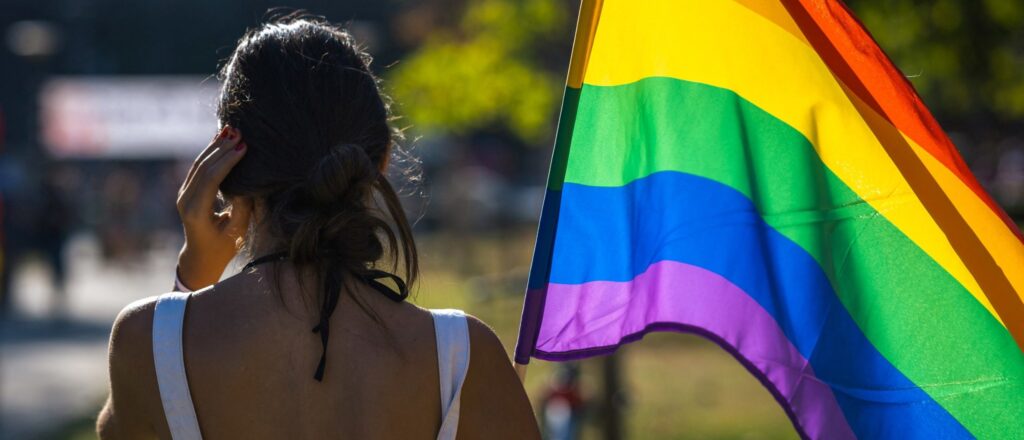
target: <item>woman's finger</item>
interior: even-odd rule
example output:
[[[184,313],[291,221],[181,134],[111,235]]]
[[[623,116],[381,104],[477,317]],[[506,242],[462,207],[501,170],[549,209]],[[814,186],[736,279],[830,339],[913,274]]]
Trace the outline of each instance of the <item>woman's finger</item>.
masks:
[[[215,156],[211,157],[211,164],[207,174],[215,186],[219,186],[231,170],[245,155],[247,146],[244,141],[238,139],[224,146],[224,151],[220,152]]]
[[[193,218],[199,218],[196,216],[208,216],[214,209],[219,185],[224,177],[217,178],[215,169],[220,161],[224,156],[230,156],[232,152],[236,152],[235,148],[240,141],[240,137],[236,130],[225,136],[197,165],[192,178],[188,181],[179,197],[179,211],[181,215]]]
[[[193,178],[202,161],[215,151],[218,146],[226,139],[228,131],[231,130],[231,126],[224,126],[213,139],[199,154],[192,163],[180,189],[179,195],[184,192]]]
[[[195,161],[191,172],[186,181],[186,187],[195,187],[193,181],[204,172],[217,157],[222,155],[229,149],[234,147],[240,139],[240,134],[234,129],[226,126],[224,134],[211,143]]]
[[[189,197],[195,200],[198,206],[212,210],[215,204],[219,186],[234,165],[238,163],[245,154],[245,144],[237,136],[223,143],[220,147],[206,158],[197,170],[191,185],[193,193]]]
[[[208,146],[194,164],[194,170],[191,177],[188,182],[188,186],[192,186],[191,181],[195,180],[216,158],[223,155],[229,149],[234,147],[241,139],[240,133],[236,129],[229,127],[225,127],[225,133]]]

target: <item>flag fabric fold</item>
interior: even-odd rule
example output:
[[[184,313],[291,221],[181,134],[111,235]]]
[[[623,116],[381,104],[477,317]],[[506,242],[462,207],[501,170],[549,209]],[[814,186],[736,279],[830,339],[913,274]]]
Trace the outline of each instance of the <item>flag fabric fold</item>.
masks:
[[[692,332],[712,339],[735,356],[773,393],[803,437],[813,438],[1024,438],[1024,240],[1014,224],[983,190],[915,92],[844,5],[837,1],[787,0],[647,0],[642,2],[583,0],[525,304],[515,361],[576,359],[609,352],[652,331]]]

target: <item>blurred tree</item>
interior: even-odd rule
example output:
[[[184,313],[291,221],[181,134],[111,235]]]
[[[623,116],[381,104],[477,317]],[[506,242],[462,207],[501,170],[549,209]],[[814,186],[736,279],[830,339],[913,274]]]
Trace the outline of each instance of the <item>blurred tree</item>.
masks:
[[[458,135],[466,135],[499,127],[526,144],[541,145],[549,138],[564,76],[564,66],[547,66],[540,61],[541,46],[563,40],[570,10],[567,4],[554,0],[473,0],[468,3],[462,16],[453,26],[433,31],[420,46],[388,73],[388,85],[400,109],[419,133],[439,132]]]
[[[551,121],[564,77],[564,66],[538,63],[537,54],[572,28],[573,2],[553,0],[470,0],[466,3],[445,0],[445,8],[465,9],[460,19],[433,30],[389,75],[392,91],[403,112],[420,133],[443,132],[464,135],[498,125],[507,128],[519,139],[531,145],[544,140],[551,132]],[[894,61],[911,80],[943,125],[970,138],[965,142],[987,151],[1010,131],[1021,128],[1024,107],[1024,0],[846,0]]]

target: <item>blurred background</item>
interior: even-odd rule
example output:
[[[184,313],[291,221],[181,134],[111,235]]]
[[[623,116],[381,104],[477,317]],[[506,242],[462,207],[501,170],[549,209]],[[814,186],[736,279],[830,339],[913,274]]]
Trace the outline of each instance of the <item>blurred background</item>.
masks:
[[[128,302],[169,290],[182,237],[174,205],[175,193],[191,161],[215,132],[213,106],[219,83],[212,76],[247,27],[256,25],[276,3],[259,0],[155,0],[128,2],[105,0],[0,0],[0,206],[2,226],[2,285],[0,295],[0,439],[88,439],[107,391],[106,343],[113,317]],[[509,350],[513,349],[579,0],[308,1],[289,3],[345,24],[375,56],[374,66],[395,102],[413,154],[423,161],[424,181],[407,188],[406,204],[423,251],[424,277],[414,299],[424,307],[460,307],[492,324]],[[1019,223],[1024,216],[1024,3],[1019,0],[851,0],[847,1],[919,91],[983,184]],[[692,335],[660,334],[621,349],[615,360],[597,359],[562,365],[533,361],[526,386],[549,438],[715,438],[760,439],[797,437],[788,420],[766,390],[723,350]]]

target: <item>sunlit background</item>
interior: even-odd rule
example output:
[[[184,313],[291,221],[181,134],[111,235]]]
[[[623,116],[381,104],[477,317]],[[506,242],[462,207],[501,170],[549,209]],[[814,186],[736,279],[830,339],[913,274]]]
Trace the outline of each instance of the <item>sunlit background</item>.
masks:
[[[214,132],[213,102],[219,84],[212,76],[246,28],[257,24],[276,3],[259,0],[204,1],[0,0],[0,204],[3,242],[0,338],[0,439],[94,438],[92,424],[107,391],[106,344],[112,319],[125,303],[169,290],[182,237],[174,205],[175,192],[189,164]],[[374,65],[395,101],[408,148],[422,161],[424,181],[405,187],[407,212],[414,218],[426,268],[415,301],[427,307],[460,307],[492,324],[509,350],[513,347],[574,28],[578,0],[526,0],[320,1],[289,3],[344,24],[375,56]],[[917,88],[983,184],[1019,223],[1024,215],[1024,2],[1016,0],[852,0],[848,3]],[[662,333],[621,349],[615,360],[593,359],[569,366],[533,361],[526,386],[543,426],[566,419],[579,424],[581,438],[677,439],[682,438],[794,438],[796,434],[781,408],[745,369],[717,346],[693,336]]]

